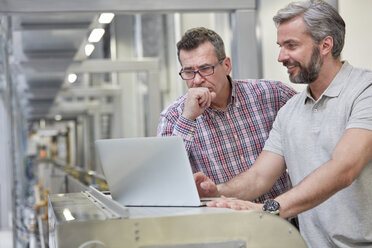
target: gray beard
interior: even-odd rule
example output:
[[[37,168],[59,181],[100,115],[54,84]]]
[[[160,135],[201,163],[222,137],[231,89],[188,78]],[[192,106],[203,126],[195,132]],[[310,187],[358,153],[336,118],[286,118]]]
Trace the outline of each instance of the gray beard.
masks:
[[[318,48],[318,47],[315,46],[312,53],[311,59],[308,66],[306,67],[302,67],[298,62],[294,63],[297,66],[299,66],[300,70],[299,74],[297,76],[293,77],[289,76],[291,82],[295,83],[296,84],[310,84],[316,80],[318,78],[321,67],[323,64],[323,60],[320,56],[320,52]],[[286,65],[285,62],[284,65]]]

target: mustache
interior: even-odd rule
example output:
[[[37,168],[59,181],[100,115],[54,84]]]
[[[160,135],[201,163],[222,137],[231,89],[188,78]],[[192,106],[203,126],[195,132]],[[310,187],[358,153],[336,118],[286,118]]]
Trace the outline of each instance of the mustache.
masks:
[[[301,67],[301,66],[299,62],[293,62],[285,61],[284,63],[283,61],[283,66],[287,67],[290,66],[297,66]]]

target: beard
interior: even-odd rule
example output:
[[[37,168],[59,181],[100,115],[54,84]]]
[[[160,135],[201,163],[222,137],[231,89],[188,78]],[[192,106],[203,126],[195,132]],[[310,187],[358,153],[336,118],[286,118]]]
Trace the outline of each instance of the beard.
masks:
[[[309,84],[313,82],[318,78],[321,67],[323,64],[323,59],[321,58],[319,48],[315,46],[312,53],[310,61],[308,65],[309,66],[303,66],[298,62],[288,63],[290,62],[284,62],[283,64],[284,66],[293,65],[297,66],[301,69],[297,76],[295,76],[289,75],[290,81],[296,84]]]

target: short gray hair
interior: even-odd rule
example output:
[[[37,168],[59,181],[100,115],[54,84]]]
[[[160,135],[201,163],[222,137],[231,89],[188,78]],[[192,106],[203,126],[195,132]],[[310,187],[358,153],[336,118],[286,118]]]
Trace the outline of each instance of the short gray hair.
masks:
[[[208,41],[212,43],[217,59],[220,60],[224,59],[226,57],[224,43],[221,37],[217,33],[212,30],[202,27],[198,27],[187,30],[181,39],[177,44],[177,53],[178,59],[181,63],[179,55],[181,50],[189,51],[195,49],[200,45]]]
[[[331,36],[333,40],[332,56],[335,58],[339,57],[344,45],[345,35],[345,23],[343,19],[336,10],[329,4],[321,0],[312,0],[310,1],[290,3],[288,6],[278,11],[273,19],[277,27],[283,23],[299,16],[302,16],[310,35],[317,44],[327,36]]]

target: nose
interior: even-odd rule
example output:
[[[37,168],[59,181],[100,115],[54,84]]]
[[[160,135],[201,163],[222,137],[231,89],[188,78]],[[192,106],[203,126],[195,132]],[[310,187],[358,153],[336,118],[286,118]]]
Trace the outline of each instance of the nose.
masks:
[[[281,48],[278,56],[278,62],[282,62],[281,63],[288,60],[289,57],[288,54],[284,48]]]
[[[193,84],[197,87],[199,86],[204,82],[205,78],[201,76],[199,72],[198,71],[195,75],[194,79],[193,80]]]

